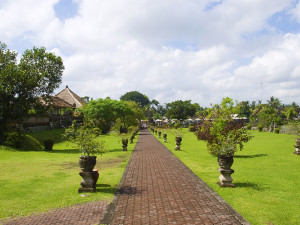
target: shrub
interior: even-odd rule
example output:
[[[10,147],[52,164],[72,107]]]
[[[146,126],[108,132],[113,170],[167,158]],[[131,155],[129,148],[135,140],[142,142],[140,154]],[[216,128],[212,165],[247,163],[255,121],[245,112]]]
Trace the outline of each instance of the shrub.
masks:
[[[179,124],[177,123],[176,124],[175,122],[174,127],[176,130],[179,126]]]
[[[93,130],[96,136],[100,136],[101,132],[102,131],[98,128],[93,128]]]
[[[260,123],[257,127],[259,132],[261,132],[263,128],[263,127]]]
[[[195,132],[197,130],[195,125],[190,124],[189,127],[189,131],[191,132]]]
[[[44,148],[39,141],[38,141],[33,137],[27,134],[28,135],[24,135],[24,139],[22,149],[26,150],[35,151],[40,151],[44,150]]]
[[[274,132],[278,134],[279,134],[280,129],[279,128],[275,128]]]
[[[53,150],[54,140],[52,139],[48,139],[44,140],[44,145],[45,151],[52,151]]]
[[[5,143],[7,145],[15,148],[19,148],[22,147],[24,139],[24,134],[20,131],[15,131],[7,133],[7,137]]]
[[[250,131],[252,127],[249,123],[247,126],[248,131],[249,129]]]

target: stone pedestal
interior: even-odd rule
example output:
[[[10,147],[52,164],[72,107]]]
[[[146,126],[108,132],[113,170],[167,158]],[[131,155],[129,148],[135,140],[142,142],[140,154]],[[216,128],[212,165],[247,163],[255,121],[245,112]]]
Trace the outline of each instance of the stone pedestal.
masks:
[[[222,187],[235,187],[235,185],[231,183],[233,182],[231,181],[233,181],[231,177],[231,174],[234,173],[234,170],[230,169],[225,169],[219,168],[218,171],[222,174],[219,176],[219,180],[220,180],[217,184]]]
[[[177,137],[175,138],[176,144],[176,145],[174,149],[176,150],[180,150],[180,147],[182,139],[181,137]]]
[[[79,174],[83,179],[80,184],[81,184],[81,186],[78,190],[79,194],[81,192],[94,192],[96,189],[96,184],[94,180],[94,178],[98,172],[96,171],[92,171],[90,172],[80,172]]]
[[[161,132],[158,132],[158,137],[161,138]]]
[[[299,155],[300,155],[300,146],[298,145],[294,145],[295,149],[294,154]]]
[[[167,140],[167,134],[163,134],[164,141],[166,144]]]

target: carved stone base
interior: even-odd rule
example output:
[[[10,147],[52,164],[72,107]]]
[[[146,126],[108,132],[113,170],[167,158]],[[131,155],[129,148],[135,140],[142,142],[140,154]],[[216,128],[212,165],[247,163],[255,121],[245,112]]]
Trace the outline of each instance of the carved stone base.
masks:
[[[295,151],[293,153],[297,155],[300,155],[300,146],[296,145],[294,145],[295,149]]]
[[[180,146],[181,144],[180,143],[176,143],[176,145],[174,149],[176,150],[180,150]]]
[[[176,150],[180,150],[180,147],[182,139],[181,137],[177,137],[175,138],[176,144],[176,145],[174,149]]]
[[[222,174],[219,176],[219,180],[220,180],[217,184],[221,187],[235,187],[234,183],[233,185],[232,183],[233,179],[231,178],[231,174],[234,173],[234,170],[230,169],[223,169],[219,168],[218,171]]]
[[[81,186],[78,190],[79,193],[84,192],[94,192],[96,189],[96,184],[94,180],[94,178],[97,173],[97,171],[93,171],[91,172],[80,172],[79,174],[83,179],[80,184],[81,184]]]
[[[166,144],[167,140],[167,134],[163,134],[164,141]]]

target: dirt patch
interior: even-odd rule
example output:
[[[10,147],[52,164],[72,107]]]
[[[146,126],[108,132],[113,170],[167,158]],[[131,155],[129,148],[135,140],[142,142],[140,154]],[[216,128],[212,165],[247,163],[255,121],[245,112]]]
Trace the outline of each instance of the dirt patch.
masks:
[[[118,158],[108,159],[97,159],[97,164],[95,165],[101,169],[111,167],[117,167],[120,163],[125,161],[127,156],[125,155],[119,157]]]

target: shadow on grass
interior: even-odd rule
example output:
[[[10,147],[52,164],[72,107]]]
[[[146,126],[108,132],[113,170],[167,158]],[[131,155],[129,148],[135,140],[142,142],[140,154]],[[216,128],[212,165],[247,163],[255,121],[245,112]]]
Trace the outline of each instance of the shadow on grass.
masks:
[[[115,149],[109,149],[108,152],[122,152],[124,150],[122,148],[119,148]]]
[[[105,193],[109,193],[114,194],[116,192],[116,188],[111,187],[111,185],[107,184],[96,184],[96,191],[94,192]]]
[[[236,189],[237,188],[249,188],[260,191],[263,190],[269,189],[269,187],[264,187],[261,185],[255,183],[249,182],[236,182],[238,183],[234,183]]]
[[[269,155],[266,154],[258,154],[254,155],[237,155],[233,157],[235,158],[251,158],[264,157]]]
[[[77,149],[66,149],[64,150],[59,150],[45,151],[49,153],[53,153],[68,154],[77,154],[81,152]]]

